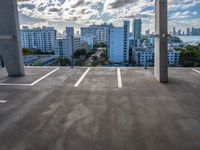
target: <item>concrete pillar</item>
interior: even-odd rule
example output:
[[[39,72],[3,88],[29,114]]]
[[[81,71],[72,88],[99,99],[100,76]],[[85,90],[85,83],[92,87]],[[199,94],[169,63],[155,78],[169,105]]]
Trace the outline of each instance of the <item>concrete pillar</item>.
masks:
[[[159,82],[168,82],[168,43],[167,39],[168,35],[168,15],[167,4],[167,0],[155,0],[155,8],[156,6],[155,15],[155,54],[155,61],[154,74],[156,78]]]
[[[20,36],[19,21],[18,17],[17,4],[16,0],[0,0],[0,55],[2,55],[7,71],[9,76],[22,76],[25,74],[24,71],[23,57],[21,47]]]

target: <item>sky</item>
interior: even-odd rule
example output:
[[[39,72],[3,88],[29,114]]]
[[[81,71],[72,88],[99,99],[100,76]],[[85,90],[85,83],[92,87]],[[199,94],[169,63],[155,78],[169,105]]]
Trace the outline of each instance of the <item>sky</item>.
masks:
[[[116,26],[121,26],[124,19],[132,21],[135,18],[142,18],[142,24],[143,32],[149,29],[152,32],[154,32],[154,10],[155,0],[18,0],[18,6],[20,22],[20,26],[39,27],[44,26],[48,26],[55,27],[60,33],[64,30],[66,26],[73,26],[77,29],[83,26],[88,26],[92,24],[112,23]],[[168,0],[169,20],[169,30],[171,31],[174,25],[177,29],[186,30],[187,27],[200,27],[200,0]]]

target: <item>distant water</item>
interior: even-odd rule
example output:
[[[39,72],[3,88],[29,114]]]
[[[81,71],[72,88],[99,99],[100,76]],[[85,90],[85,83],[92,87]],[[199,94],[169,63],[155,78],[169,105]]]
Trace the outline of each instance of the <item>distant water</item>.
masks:
[[[200,43],[200,36],[177,36],[185,43]]]

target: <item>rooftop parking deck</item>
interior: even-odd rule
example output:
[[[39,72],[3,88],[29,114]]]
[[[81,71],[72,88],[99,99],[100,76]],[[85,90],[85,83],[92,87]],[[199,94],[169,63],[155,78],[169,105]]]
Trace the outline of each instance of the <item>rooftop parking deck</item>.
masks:
[[[26,76],[17,78],[7,78],[5,69],[0,69],[0,150],[200,150],[200,68],[169,68],[169,84],[164,84],[158,83],[152,73],[154,69],[132,68],[79,68],[33,67],[28,67],[26,70]]]

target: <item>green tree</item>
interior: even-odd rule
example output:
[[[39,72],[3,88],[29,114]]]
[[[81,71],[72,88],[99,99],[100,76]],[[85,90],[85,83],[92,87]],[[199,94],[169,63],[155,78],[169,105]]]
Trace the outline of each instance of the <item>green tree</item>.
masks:
[[[42,66],[42,64],[41,63],[36,61],[36,62],[33,63],[32,66]]]
[[[94,49],[97,50],[97,48],[101,48],[99,47],[103,48],[103,47],[107,48],[108,47],[106,43],[102,42],[103,43],[97,43],[94,45]]]
[[[43,52],[37,49],[33,49],[23,48],[22,51],[24,56],[31,55],[54,55],[54,52]]]
[[[62,66],[69,66],[70,64],[70,60],[69,59],[60,57],[61,58],[58,58],[59,65]]]
[[[87,57],[87,50],[85,49],[80,49],[76,50],[76,52],[74,53],[74,57],[77,58],[83,57],[81,56]]]
[[[95,54],[95,56],[92,56],[92,60],[94,61],[98,60],[98,58]]]
[[[99,65],[99,60],[97,59],[98,60],[93,60],[91,63],[92,66],[95,67]]]
[[[199,67],[200,65],[200,46],[187,45],[185,49],[178,49],[181,51],[181,55],[180,62],[183,67]]]

